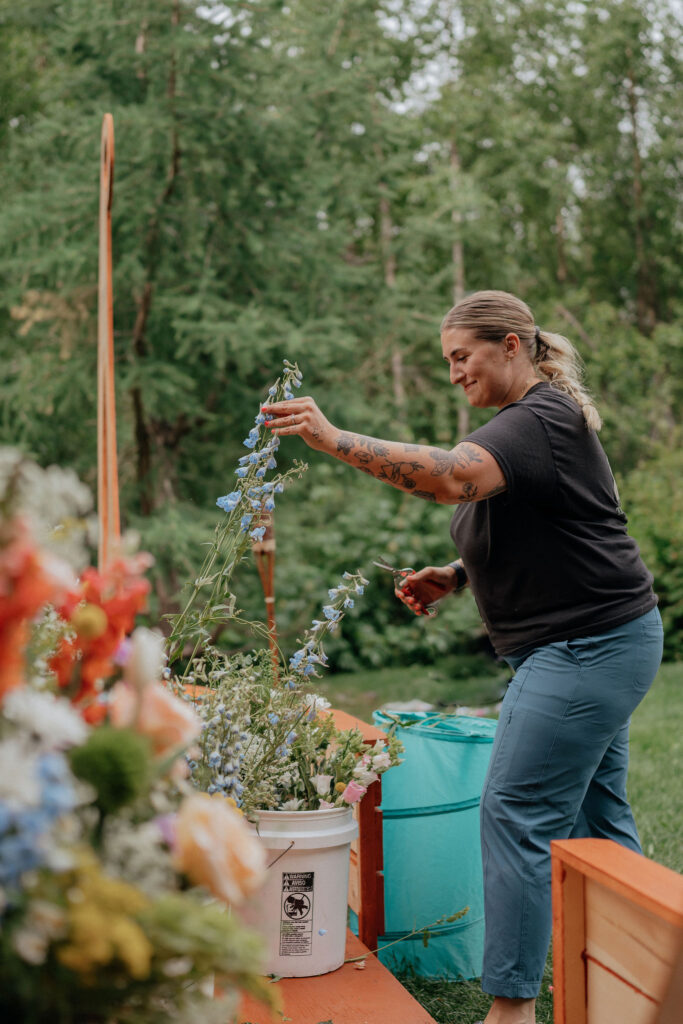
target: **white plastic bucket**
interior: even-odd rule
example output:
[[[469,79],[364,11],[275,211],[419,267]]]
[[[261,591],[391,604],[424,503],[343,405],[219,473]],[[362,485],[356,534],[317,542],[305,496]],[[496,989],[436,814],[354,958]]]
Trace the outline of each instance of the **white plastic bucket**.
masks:
[[[254,900],[248,916],[249,922],[261,932],[268,944],[266,971],[282,977],[303,977],[323,974],[341,967],[344,960],[347,922],[347,897],[351,841],[357,837],[358,829],[350,807],[312,811],[258,811],[258,824],[251,826],[265,848],[268,868],[266,883]]]

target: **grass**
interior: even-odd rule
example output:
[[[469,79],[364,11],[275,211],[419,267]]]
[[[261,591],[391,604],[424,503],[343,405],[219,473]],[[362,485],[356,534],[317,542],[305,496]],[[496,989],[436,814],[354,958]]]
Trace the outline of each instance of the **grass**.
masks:
[[[651,690],[633,717],[631,732],[631,767],[629,779],[629,793],[646,855],[679,872],[683,871],[683,835],[680,780],[683,774],[683,704],[680,695],[683,684],[683,662],[662,666]],[[336,707],[342,707],[367,721],[373,709],[390,698],[408,700],[417,697],[428,701],[477,705],[491,704],[499,698],[507,673],[498,671],[494,662],[492,671],[470,679],[447,678],[448,665],[443,663],[425,671],[418,667],[334,676],[325,686],[326,694]],[[442,1024],[471,1024],[486,1017],[491,1000],[481,990],[477,982],[443,982],[405,976],[400,980],[434,1019]],[[548,956],[544,978],[536,1009],[537,1024],[553,1024],[552,955]]]
[[[372,721],[372,712],[390,700],[407,701],[418,699],[436,705],[440,710],[453,709],[457,706],[490,706],[501,700],[511,673],[507,665],[498,663],[486,655],[464,655],[456,658],[445,658],[429,666],[415,665],[338,674],[315,680],[314,691],[329,699],[334,707],[347,712],[367,722]]]

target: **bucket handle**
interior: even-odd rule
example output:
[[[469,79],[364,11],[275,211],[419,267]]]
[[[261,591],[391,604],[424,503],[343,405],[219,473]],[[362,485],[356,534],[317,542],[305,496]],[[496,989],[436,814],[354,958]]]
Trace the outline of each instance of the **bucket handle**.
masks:
[[[295,845],[295,841],[293,839],[289,846],[285,849],[269,864],[267,866],[266,870],[268,870],[272,867]]]

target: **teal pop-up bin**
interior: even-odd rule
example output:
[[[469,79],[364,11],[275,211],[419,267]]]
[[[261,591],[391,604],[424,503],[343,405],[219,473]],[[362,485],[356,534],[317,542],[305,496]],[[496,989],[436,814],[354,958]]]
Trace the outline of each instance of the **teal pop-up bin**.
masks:
[[[432,712],[386,713],[376,711],[373,716],[376,726],[387,731],[397,719],[400,724],[396,733],[405,746],[404,762],[382,777],[382,796],[386,934],[379,939],[381,961],[394,973],[408,969],[425,978],[472,978],[481,975],[483,948],[483,896],[479,820],[479,804],[497,722],[489,719],[452,715],[443,716]],[[425,947],[422,934],[404,939],[415,928],[422,928],[467,906],[470,910],[462,919],[430,928],[429,942]],[[382,947],[400,938],[404,940],[382,951]]]

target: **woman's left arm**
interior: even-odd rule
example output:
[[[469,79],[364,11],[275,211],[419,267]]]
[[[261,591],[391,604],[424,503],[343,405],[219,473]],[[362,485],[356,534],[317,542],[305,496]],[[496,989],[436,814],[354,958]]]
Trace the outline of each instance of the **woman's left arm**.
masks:
[[[312,398],[304,396],[261,407],[263,412],[274,417],[267,424],[277,436],[298,435],[312,448],[326,453],[399,489],[424,499],[444,504],[453,504],[478,501],[491,497],[506,490],[506,481],[498,463],[485,449],[471,442],[462,442],[450,450],[421,445],[383,440],[338,429],[326,419]]]

